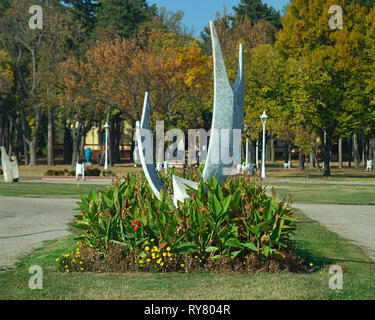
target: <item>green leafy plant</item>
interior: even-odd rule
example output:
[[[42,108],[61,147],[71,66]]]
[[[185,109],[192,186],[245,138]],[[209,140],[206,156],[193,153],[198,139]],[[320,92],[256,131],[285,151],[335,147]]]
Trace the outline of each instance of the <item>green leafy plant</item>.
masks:
[[[104,256],[110,244],[118,244],[141,258],[143,263],[144,243],[153,239],[157,248],[169,245],[171,254],[199,256],[202,261],[213,260],[227,256],[234,259],[238,256],[244,256],[250,253],[255,253],[266,258],[278,254],[282,255],[282,249],[287,247],[290,234],[296,227],[292,212],[287,205],[267,196],[264,188],[248,177],[230,178],[221,186],[214,177],[206,183],[201,182],[198,190],[188,189],[190,197],[176,209],[173,203],[171,193],[171,176],[175,174],[196,179],[200,176],[200,170],[180,171],[171,169],[171,173],[165,173],[161,176],[169,190],[161,192],[160,200],[156,198],[143,175],[128,175],[123,181],[118,180],[105,191],[91,191],[87,197],[82,197],[79,207],[82,215],[77,215],[75,225],[85,231],[79,239],[84,239],[89,246],[102,252]]]

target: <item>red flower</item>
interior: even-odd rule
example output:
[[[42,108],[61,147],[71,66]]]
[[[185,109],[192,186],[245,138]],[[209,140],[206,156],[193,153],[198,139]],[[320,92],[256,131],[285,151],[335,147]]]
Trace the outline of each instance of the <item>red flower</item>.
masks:
[[[141,228],[141,222],[139,221],[132,220],[132,226],[136,232],[139,228],[140,226]]]

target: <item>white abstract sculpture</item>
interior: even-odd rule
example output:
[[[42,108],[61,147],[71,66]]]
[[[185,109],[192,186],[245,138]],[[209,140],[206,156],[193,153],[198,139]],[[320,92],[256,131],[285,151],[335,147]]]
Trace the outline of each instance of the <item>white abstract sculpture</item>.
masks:
[[[244,73],[243,48],[240,44],[239,53],[239,66],[237,78],[233,86],[230,86],[218,37],[213,21],[210,21],[211,34],[213,50],[214,64],[214,108],[211,134],[216,130],[220,134],[214,139],[211,135],[211,142],[208,149],[208,153],[203,174],[203,181],[208,181],[213,175],[221,183],[225,180],[225,176],[236,170],[235,163],[239,161],[239,168],[242,168],[239,157],[232,157],[231,161],[224,163],[220,151],[218,156],[216,152],[222,148],[221,144],[228,142],[229,146],[229,150],[233,150],[233,154],[238,155],[240,148],[240,139],[236,141],[239,146],[235,146],[235,132],[240,137],[242,132],[244,113]],[[136,127],[136,140],[139,152],[140,161],[146,177],[155,195],[159,200],[161,190],[167,190],[157,173],[153,160],[153,143],[152,134],[150,131],[150,116],[149,93],[146,93],[144,101],[142,117],[141,122],[137,122]],[[173,198],[174,205],[178,207],[178,202],[182,202],[189,197],[186,191],[187,186],[197,190],[199,185],[197,182],[190,181],[173,175],[173,189],[174,193]],[[225,141],[221,136],[221,131],[227,131],[228,136]],[[142,142],[142,137],[146,138]],[[168,166],[164,164],[166,170]]]

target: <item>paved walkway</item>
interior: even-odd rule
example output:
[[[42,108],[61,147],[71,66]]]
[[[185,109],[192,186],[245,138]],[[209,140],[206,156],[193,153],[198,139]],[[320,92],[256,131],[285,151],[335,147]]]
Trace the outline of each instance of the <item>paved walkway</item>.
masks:
[[[355,205],[305,204],[293,203],[292,207],[302,210],[304,214],[317,221],[321,224],[325,226],[330,230],[340,235],[344,238],[352,241],[364,249],[368,256],[375,261],[375,206]]]
[[[0,195],[0,268],[13,266],[18,256],[29,252],[34,248],[40,247],[43,241],[65,236],[69,234],[67,224],[72,221],[74,215],[79,212],[73,210],[76,206],[77,199],[45,199],[2,197]],[[332,205],[310,204],[302,204],[294,203],[293,207],[300,209],[308,216],[345,238],[353,241],[363,248],[368,255],[375,261],[375,206]]]
[[[77,199],[44,199],[26,198],[4,197],[0,196],[0,270],[14,265],[20,255],[30,252],[34,248],[39,248],[44,240],[51,240],[59,237],[63,237],[69,234],[67,223],[72,221],[74,215],[78,214],[78,211],[73,211],[76,206]]]

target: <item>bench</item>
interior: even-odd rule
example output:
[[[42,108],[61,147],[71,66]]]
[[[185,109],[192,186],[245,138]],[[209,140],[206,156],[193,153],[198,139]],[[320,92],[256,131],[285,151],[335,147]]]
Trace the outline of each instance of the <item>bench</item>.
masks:
[[[367,162],[366,171],[371,171],[372,173],[373,169],[373,160],[368,160]]]
[[[76,163],[76,180],[78,180],[78,176],[80,175],[82,176],[82,180],[84,180],[84,166],[85,166],[83,162],[82,164]]]
[[[292,161],[287,162],[289,163],[284,163],[284,168],[287,169],[291,169],[292,167]]]

